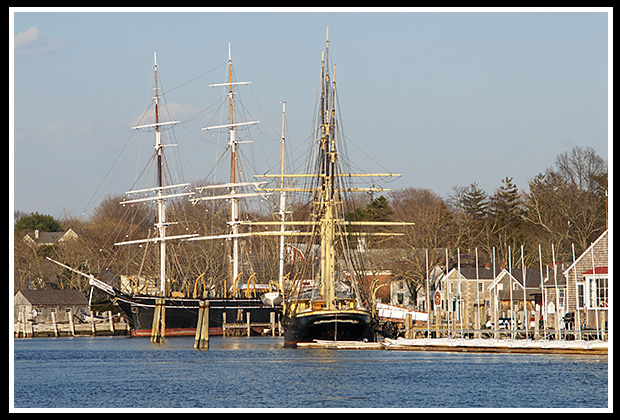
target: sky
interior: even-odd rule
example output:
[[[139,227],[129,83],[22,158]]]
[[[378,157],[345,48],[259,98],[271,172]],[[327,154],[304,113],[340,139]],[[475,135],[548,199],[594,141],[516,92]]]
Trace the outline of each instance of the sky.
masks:
[[[200,128],[221,122],[214,111],[224,92],[208,85],[225,81],[229,42],[236,80],[253,82],[239,88],[238,96],[251,119],[260,120],[250,146],[242,145],[256,164],[249,171],[277,173],[282,101],[286,101],[286,139],[291,162],[303,160],[312,133],[322,51],[329,25],[330,58],[335,65],[340,112],[350,158],[362,171],[402,173],[401,177],[384,185],[388,188],[428,188],[446,199],[456,185],[465,187],[474,182],[491,195],[508,176],[525,192],[528,180],[553,165],[556,156],[576,146],[591,147],[606,161],[611,147],[609,44],[608,9],[548,9],[544,12],[432,9],[341,9],[337,11],[272,9],[266,11],[205,9],[111,9],[46,9],[10,8],[12,39],[10,93],[10,185],[13,210],[58,216],[88,217],[104,196],[128,192],[153,150],[153,134],[140,135],[131,129],[149,107],[153,93],[153,52],[157,51],[157,62],[169,117],[182,123],[174,129],[175,155],[185,183],[203,179],[211,172],[226,140]]]

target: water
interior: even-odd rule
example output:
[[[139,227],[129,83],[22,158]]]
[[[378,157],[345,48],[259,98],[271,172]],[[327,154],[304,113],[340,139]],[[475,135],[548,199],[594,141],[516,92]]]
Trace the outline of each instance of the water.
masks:
[[[156,407],[207,408],[267,407],[272,408],[441,408],[480,407],[503,408],[577,407],[590,408],[608,406],[608,357],[603,356],[445,353],[439,352],[407,352],[376,350],[286,349],[280,337],[211,337],[209,351],[198,351],[193,348],[193,338],[167,338],[165,345],[151,344],[148,338],[105,337],[77,337],[71,338],[14,339],[14,408],[91,408],[95,407],[138,408]]]

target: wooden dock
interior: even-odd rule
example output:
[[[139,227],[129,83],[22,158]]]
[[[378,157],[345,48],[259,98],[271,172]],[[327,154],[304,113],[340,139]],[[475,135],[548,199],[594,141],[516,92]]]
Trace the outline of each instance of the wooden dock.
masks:
[[[276,322],[276,314],[272,312],[270,315],[270,323],[252,323],[249,312],[246,313],[246,322],[235,322],[229,323],[226,319],[226,312],[223,313],[222,334],[224,336],[231,336],[244,335],[251,336],[254,332],[254,335],[265,335],[265,331],[271,335],[276,336],[276,330],[279,337],[282,333],[282,327],[280,321]]]
[[[484,339],[457,339],[439,338],[407,339],[399,338],[395,340],[386,339],[381,343],[386,350],[413,351],[433,351],[456,352],[499,353],[520,353],[543,354],[585,354],[608,355],[608,342],[595,340],[588,341],[580,340],[512,340]]]
[[[49,337],[95,336],[123,336],[130,335],[130,326],[125,322],[115,322],[108,320],[109,321],[86,323],[52,322],[43,323],[23,322],[18,322],[14,323],[14,338]]]
[[[303,342],[297,343],[297,348],[322,348],[337,349],[356,350],[365,349],[380,350],[384,348],[381,342],[373,342],[351,341],[334,341],[320,340],[316,340],[313,342]]]
[[[542,354],[575,354],[608,355],[608,342],[594,340],[590,341],[544,340],[507,340],[485,339],[451,339],[445,338],[429,339],[425,338],[419,339],[409,339],[399,338],[394,340],[387,338],[383,341],[373,342],[347,341],[334,341],[316,340],[306,343],[297,343],[297,347],[302,348],[342,349],[353,350],[366,350],[419,351],[453,352],[492,353],[519,353]]]

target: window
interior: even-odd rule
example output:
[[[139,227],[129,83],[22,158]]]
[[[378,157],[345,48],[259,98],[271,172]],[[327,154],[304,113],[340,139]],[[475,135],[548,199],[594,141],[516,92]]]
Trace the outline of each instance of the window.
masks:
[[[557,293],[558,291],[558,307],[560,308],[564,308],[565,306],[565,291],[567,291],[563,288],[558,288]]]
[[[583,283],[578,283],[577,286],[577,305],[579,309],[580,309],[584,308],[585,304],[585,284]]]
[[[608,273],[608,267],[597,267],[583,273],[584,288],[584,301],[588,309],[607,309],[608,305],[609,292],[608,291],[609,278]]]
[[[590,300],[589,304],[590,308],[607,308],[608,304],[608,278],[603,277],[590,278]]]

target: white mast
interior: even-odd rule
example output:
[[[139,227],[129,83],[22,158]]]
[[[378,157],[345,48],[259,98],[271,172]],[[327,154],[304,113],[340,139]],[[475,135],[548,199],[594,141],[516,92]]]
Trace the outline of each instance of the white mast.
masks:
[[[158,220],[157,227],[159,231],[160,240],[160,292],[165,296],[166,284],[166,245],[165,241],[166,229],[166,223],[165,202],[162,198],[163,194],[162,190],[163,184],[162,174],[163,170],[162,165],[162,159],[163,147],[161,141],[161,133],[159,127],[159,104],[157,63],[155,50],[154,55],[154,68],[155,90],[154,102],[155,112],[155,127],[156,143],[155,147],[157,155],[157,186],[160,188],[157,192],[158,216]]]
[[[190,184],[182,184],[163,186],[163,150],[164,146],[161,140],[161,132],[160,128],[167,126],[172,126],[179,123],[179,121],[163,122],[159,122],[159,105],[158,72],[156,52],[154,52],[154,62],[155,94],[153,98],[154,102],[155,123],[132,127],[132,129],[145,130],[152,128],[155,130],[155,149],[157,157],[157,172],[156,187],[152,188],[130,191],[126,194],[132,194],[150,192],[155,192],[155,196],[124,201],[119,204],[126,204],[139,202],[157,200],[158,220],[155,225],[159,232],[159,238],[136,240],[115,243],[115,245],[135,244],[149,242],[159,242],[160,248],[160,291],[165,297],[166,287],[166,241],[172,239],[188,238],[198,235],[182,235],[166,237],[166,227],[172,223],[166,222],[166,210],[165,199],[182,196],[193,195],[193,192],[170,194],[164,196],[164,190],[182,187],[186,187]]]
[[[280,191],[279,214],[282,222],[280,231],[285,232],[285,209],[286,193],[284,190],[284,178],[282,175],[280,182],[281,191]],[[286,102],[282,102],[282,127],[281,150],[281,163],[280,174],[284,174],[285,143],[285,108]],[[280,237],[279,273],[279,282],[280,290],[283,290],[284,264],[284,233]]]

